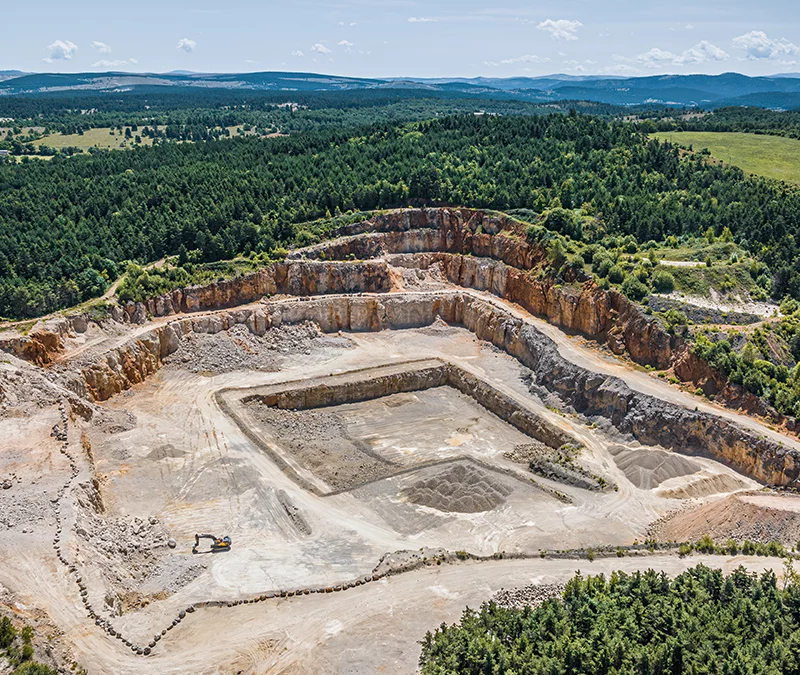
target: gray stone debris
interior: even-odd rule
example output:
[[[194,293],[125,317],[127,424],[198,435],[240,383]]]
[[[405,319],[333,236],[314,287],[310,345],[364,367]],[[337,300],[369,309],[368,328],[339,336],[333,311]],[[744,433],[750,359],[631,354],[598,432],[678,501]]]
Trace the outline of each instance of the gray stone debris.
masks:
[[[502,589],[493,596],[492,601],[501,606],[511,609],[520,609],[527,606],[535,607],[541,604],[546,600],[553,598],[561,598],[565,589],[565,584],[532,584],[526,586],[509,589]]]

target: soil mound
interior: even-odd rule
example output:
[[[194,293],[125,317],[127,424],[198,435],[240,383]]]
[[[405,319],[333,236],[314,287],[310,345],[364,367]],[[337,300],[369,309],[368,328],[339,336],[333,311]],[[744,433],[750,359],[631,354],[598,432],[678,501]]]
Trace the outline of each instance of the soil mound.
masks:
[[[747,540],[763,542],[776,541],[793,545],[800,539],[800,498],[792,496],[770,495],[735,495],[690,511],[681,512],[657,524],[652,531],[653,536],[662,540],[695,541],[707,533],[716,541],[721,542],[730,539],[741,541]]]
[[[254,418],[267,425],[282,447],[289,451],[300,464],[325,482],[334,491],[348,490],[369,481],[386,477],[397,470],[396,465],[376,455],[367,443],[351,437],[348,433],[344,419],[339,414],[325,410],[309,410],[295,411],[270,408],[256,401],[247,404]]]
[[[473,513],[491,510],[504,502],[506,497],[512,492],[512,488],[498,480],[494,480],[484,471],[469,464],[461,463],[454,465],[418,482],[402,491],[402,496],[410,502],[446,512]]]
[[[701,469],[700,465],[678,454],[666,451],[646,449],[633,449],[622,446],[614,446],[609,449],[614,458],[617,465],[633,485],[640,489],[650,490],[667,480],[695,473]]]
[[[734,476],[726,474],[715,474],[702,476],[690,482],[676,486],[665,486],[657,492],[662,497],[679,499],[700,498],[716,494],[733,492],[748,487],[748,483]]]

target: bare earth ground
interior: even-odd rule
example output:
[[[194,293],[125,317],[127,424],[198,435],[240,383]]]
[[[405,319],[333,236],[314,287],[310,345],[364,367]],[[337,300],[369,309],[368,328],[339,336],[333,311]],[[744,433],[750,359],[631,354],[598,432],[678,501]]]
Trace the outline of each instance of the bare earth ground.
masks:
[[[0,416],[0,484],[8,477],[10,488],[0,490],[0,584],[12,592],[17,614],[55,626],[54,640],[91,673],[414,673],[424,631],[457,619],[466,605],[477,606],[502,588],[562,582],[574,573],[653,568],[676,573],[701,561],[715,567],[781,568],[778,560],[748,558],[655,556],[587,561],[538,559],[539,550],[624,545],[643,540],[652,524],[677,511],[723,504],[730,498],[766,510],[778,498],[785,512],[799,511],[796,498],[737,494],[758,489],[757,483],[710,459],[680,456],[595,427],[530,394],[524,367],[463,329],[439,325],[421,329],[324,337],[310,326],[258,337],[234,333],[192,337],[153,378],[104,404],[113,423],[70,422],[69,449],[78,458],[79,476],[63,511],[63,547],[88,583],[90,601],[113,616],[114,625],[142,645],[184,606],[211,600],[231,601],[282,589],[335,585],[371,573],[387,551],[441,549],[487,555],[500,551],[531,554],[531,559],[432,565],[338,593],[269,600],[255,605],[199,609],[162,639],[150,657],[138,657],[87,620],[74,584],[53,554],[54,498],[69,468],[49,430],[61,418],[52,404],[29,416]],[[320,492],[307,491],[247,437],[245,431],[217,405],[215,394],[425,358],[442,359],[475,375],[583,443],[579,466],[617,489],[589,490],[534,474],[506,455],[531,439],[456,390],[442,387],[309,411],[255,410],[247,425]],[[755,421],[689,396],[601,354],[498,299],[481,296],[515,311],[556,341],[563,355],[596,371],[622,376],[634,389],[735,419],[765,434],[778,434]],[[64,361],[84,359],[130,337],[87,333]],[[232,551],[209,556],[191,554],[195,531],[232,536]]]

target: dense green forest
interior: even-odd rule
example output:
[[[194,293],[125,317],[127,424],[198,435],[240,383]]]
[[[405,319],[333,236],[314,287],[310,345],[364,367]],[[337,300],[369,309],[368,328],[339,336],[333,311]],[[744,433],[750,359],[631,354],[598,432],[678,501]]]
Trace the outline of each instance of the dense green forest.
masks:
[[[466,115],[398,125],[381,124],[355,130],[335,129],[270,139],[234,139],[208,143],[159,145],[155,147],[0,166],[0,315],[30,317],[101,294],[124,260],[150,261],[186,250],[199,260],[214,261],[253,251],[270,251],[306,236],[295,224],[332,214],[417,203],[448,203],[501,209],[526,208],[538,213],[555,206],[590,211],[600,227],[584,236],[631,235],[641,242],[674,234],[731,231],[741,245],[759,255],[772,279],[771,290],[775,296],[800,295],[800,260],[794,235],[800,223],[800,192],[769,181],[747,177],[738,169],[710,164],[701,156],[682,156],[678,148],[648,140],[634,125],[573,114],[565,115],[501,117]]]
[[[569,581],[562,599],[549,600],[537,608],[506,609],[487,602],[477,611],[466,609],[459,624],[441,627],[423,639],[420,663],[422,675],[786,675],[797,673],[800,660],[800,585],[792,572],[788,583],[779,585],[773,571],[752,575],[741,568],[729,575],[700,565],[672,579],[654,571],[630,574],[615,571],[610,577],[577,575]]]
[[[9,97],[0,101],[0,118],[13,119],[14,138],[0,141],[0,149],[9,149],[15,154],[35,154],[37,147],[24,144],[25,136],[20,131],[26,127],[44,127],[47,133],[76,134],[95,128],[134,126],[134,132],[165,140],[215,140],[226,137],[225,128],[241,125],[262,134],[277,132],[288,134],[331,128],[350,128],[384,122],[404,122],[478,111],[501,115],[535,115],[575,109],[580,112],[609,116],[621,113],[618,107],[598,103],[569,101],[546,105],[509,100],[486,99],[430,92],[426,94],[413,90],[368,90],[348,92],[236,93],[230,92],[223,95],[217,90],[143,95],[65,97]]]

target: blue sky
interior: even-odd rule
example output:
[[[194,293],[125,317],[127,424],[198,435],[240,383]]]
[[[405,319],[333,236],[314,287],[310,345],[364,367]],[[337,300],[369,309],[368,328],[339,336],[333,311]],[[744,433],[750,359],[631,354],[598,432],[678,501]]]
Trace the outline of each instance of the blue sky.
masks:
[[[800,4],[795,0],[704,0],[700,2],[652,2],[648,0],[581,0],[489,3],[472,0],[385,0],[291,0],[283,2],[233,2],[144,0],[134,3],[92,0],[41,0],[33,6],[18,2],[3,9],[3,36],[0,40],[0,69],[57,72],[117,70],[145,72],[165,72],[178,69],[205,72],[231,72],[281,70],[320,72],[363,77],[400,76],[428,77],[481,75],[499,77],[556,73],[644,75],[663,73],[715,73],[734,71],[755,75],[800,71]]]

